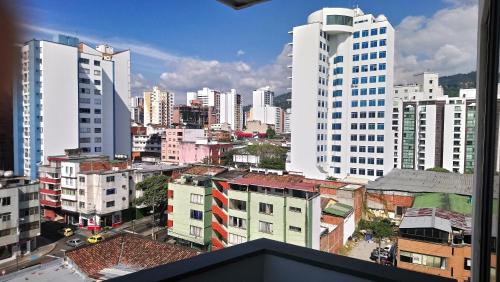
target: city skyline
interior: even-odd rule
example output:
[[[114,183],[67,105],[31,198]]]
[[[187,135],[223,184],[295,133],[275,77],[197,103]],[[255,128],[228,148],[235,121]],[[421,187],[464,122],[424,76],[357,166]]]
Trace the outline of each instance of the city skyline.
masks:
[[[244,105],[251,104],[251,91],[269,84],[277,95],[287,92],[290,60],[287,56],[289,50],[286,45],[292,38],[286,33],[294,26],[300,24],[309,13],[323,7],[333,6],[350,7],[357,5],[376,14],[384,14],[393,24],[396,30],[395,83],[404,82],[414,74],[428,69],[446,75],[472,71],[475,67],[475,38],[477,2],[466,0],[429,1],[423,5],[403,5],[398,1],[384,1],[378,4],[367,1],[342,1],[335,3],[320,1],[309,3],[294,1],[286,4],[286,13],[280,13],[285,4],[281,1],[271,1],[247,10],[236,12],[214,1],[200,4],[175,2],[139,4],[137,8],[125,5],[121,7],[113,6],[120,15],[113,15],[104,11],[95,12],[94,16],[90,15],[76,15],[78,3],[58,5],[49,2],[23,1],[15,5],[26,12],[21,17],[20,26],[25,32],[24,38],[51,39],[54,34],[61,33],[78,36],[82,41],[91,44],[108,43],[118,49],[130,49],[132,54],[132,96],[141,96],[143,91],[157,84],[176,94],[176,103],[183,102],[186,92],[207,87],[224,91],[234,88],[241,92]],[[141,8],[148,11],[147,17],[129,21],[125,20],[135,15]],[[169,29],[185,17],[193,18],[190,22],[175,29]],[[174,9],[179,12],[163,17],[162,11],[170,11]],[[207,23],[207,12],[215,16]],[[207,42],[200,49],[197,41]],[[252,20],[256,15],[260,16],[258,23]],[[211,27],[201,32],[200,26]],[[149,9],[156,5],[158,11]],[[196,73],[191,70],[198,67]]]

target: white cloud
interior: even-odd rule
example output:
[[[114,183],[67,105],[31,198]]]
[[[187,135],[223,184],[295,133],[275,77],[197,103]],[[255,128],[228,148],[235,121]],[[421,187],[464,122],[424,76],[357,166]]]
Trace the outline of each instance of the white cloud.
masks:
[[[246,52],[245,51],[240,49],[241,50],[238,50],[236,54],[238,55],[236,56],[241,56],[245,54]]]
[[[278,95],[286,91],[290,84],[287,77],[291,75],[287,65],[291,63],[287,55],[290,50],[285,44],[282,51],[272,63],[256,68],[242,61],[222,62],[215,60],[205,60],[191,57],[175,55],[145,44],[118,39],[106,39],[77,34],[77,36],[81,41],[98,44],[105,42],[118,49],[130,49],[132,53],[149,58],[159,60],[158,64],[166,70],[158,76],[158,80],[152,76],[147,78],[141,73],[132,74],[132,92],[133,96],[142,95],[143,91],[154,84],[158,84],[164,88],[174,92],[178,103],[184,103],[186,91],[194,91],[204,87],[208,87],[225,91],[234,88],[243,95],[244,103],[249,102],[252,90],[263,86],[270,85]],[[70,32],[27,24],[21,24],[22,28],[32,32],[51,35],[60,34],[74,34]],[[245,54],[244,50],[238,50],[237,55]]]
[[[478,11],[477,2],[470,0],[445,0],[453,6],[438,11],[430,17],[418,16],[409,16],[403,19],[396,29],[396,40],[395,73],[397,82],[404,82],[410,80],[413,74],[427,70],[435,71],[443,75],[469,72],[475,70],[476,58],[477,19]]]

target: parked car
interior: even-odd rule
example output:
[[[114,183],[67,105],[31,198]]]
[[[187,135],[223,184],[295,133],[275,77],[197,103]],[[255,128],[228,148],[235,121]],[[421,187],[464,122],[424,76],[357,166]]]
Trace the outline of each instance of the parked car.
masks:
[[[66,246],[67,245],[71,247],[75,247],[74,248],[81,246],[85,244],[81,239],[75,238],[76,239],[71,239],[66,242]]]
[[[380,258],[383,259],[388,259],[389,257],[389,252],[382,248],[381,249],[377,248],[376,248],[371,252],[370,259],[375,261],[378,260],[379,256],[379,252],[380,254]]]
[[[92,244],[94,244],[100,242],[104,240],[104,238],[101,234],[98,234],[94,235],[88,238],[87,241]]]
[[[64,228],[64,230],[63,228],[61,232],[65,237],[69,237],[74,235],[74,233],[72,229],[70,228]]]

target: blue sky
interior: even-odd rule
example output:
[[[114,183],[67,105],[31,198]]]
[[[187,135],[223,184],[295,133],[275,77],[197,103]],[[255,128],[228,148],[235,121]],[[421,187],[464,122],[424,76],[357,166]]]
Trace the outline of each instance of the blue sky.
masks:
[[[72,34],[93,45],[106,42],[114,45],[116,49],[130,48],[132,52],[132,64],[133,92],[136,96],[145,88],[158,84],[175,92],[178,102],[184,102],[185,91],[198,89],[203,86],[224,90],[234,87],[243,94],[247,102],[252,89],[268,84],[274,87],[277,93],[285,92],[287,84],[285,45],[292,38],[287,32],[297,25],[304,24],[309,13],[324,7],[332,6],[351,7],[357,4],[367,13],[386,15],[393,25],[401,34],[396,65],[410,66],[400,72],[412,73],[427,69],[434,69],[445,74],[464,72],[473,69],[472,54],[467,62],[453,58],[468,55],[475,46],[463,47],[463,41],[474,42],[475,34],[463,34],[463,30],[459,25],[453,30],[446,29],[446,25],[466,24],[474,26],[477,12],[477,4],[470,0],[423,0],[419,1],[399,0],[342,0],[334,1],[274,0],[242,10],[236,11],[214,0],[150,0],[146,1],[118,0],[98,1],[25,0],[16,2],[15,7],[21,14],[19,21],[25,31],[24,38],[51,39],[54,33],[61,32]],[[443,60],[443,55],[446,61],[455,60],[451,66],[443,66],[442,62],[433,66],[432,61]],[[427,42],[430,34],[437,30],[436,42]],[[425,45],[415,48],[420,42]]]

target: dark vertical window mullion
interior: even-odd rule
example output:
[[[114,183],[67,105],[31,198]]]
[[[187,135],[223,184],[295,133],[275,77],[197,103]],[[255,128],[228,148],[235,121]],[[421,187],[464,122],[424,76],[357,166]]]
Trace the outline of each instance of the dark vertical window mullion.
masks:
[[[498,27],[499,23],[499,3],[495,0],[480,0],[479,7],[478,42],[477,81],[477,132],[474,186],[474,200],[472,250],[472,281],[490,281],[491,249],[492,242],[491,240],[493,193],[496,151],[496,131],[497,115],[496,117],[498,74],[499,46],[500,31]]]

